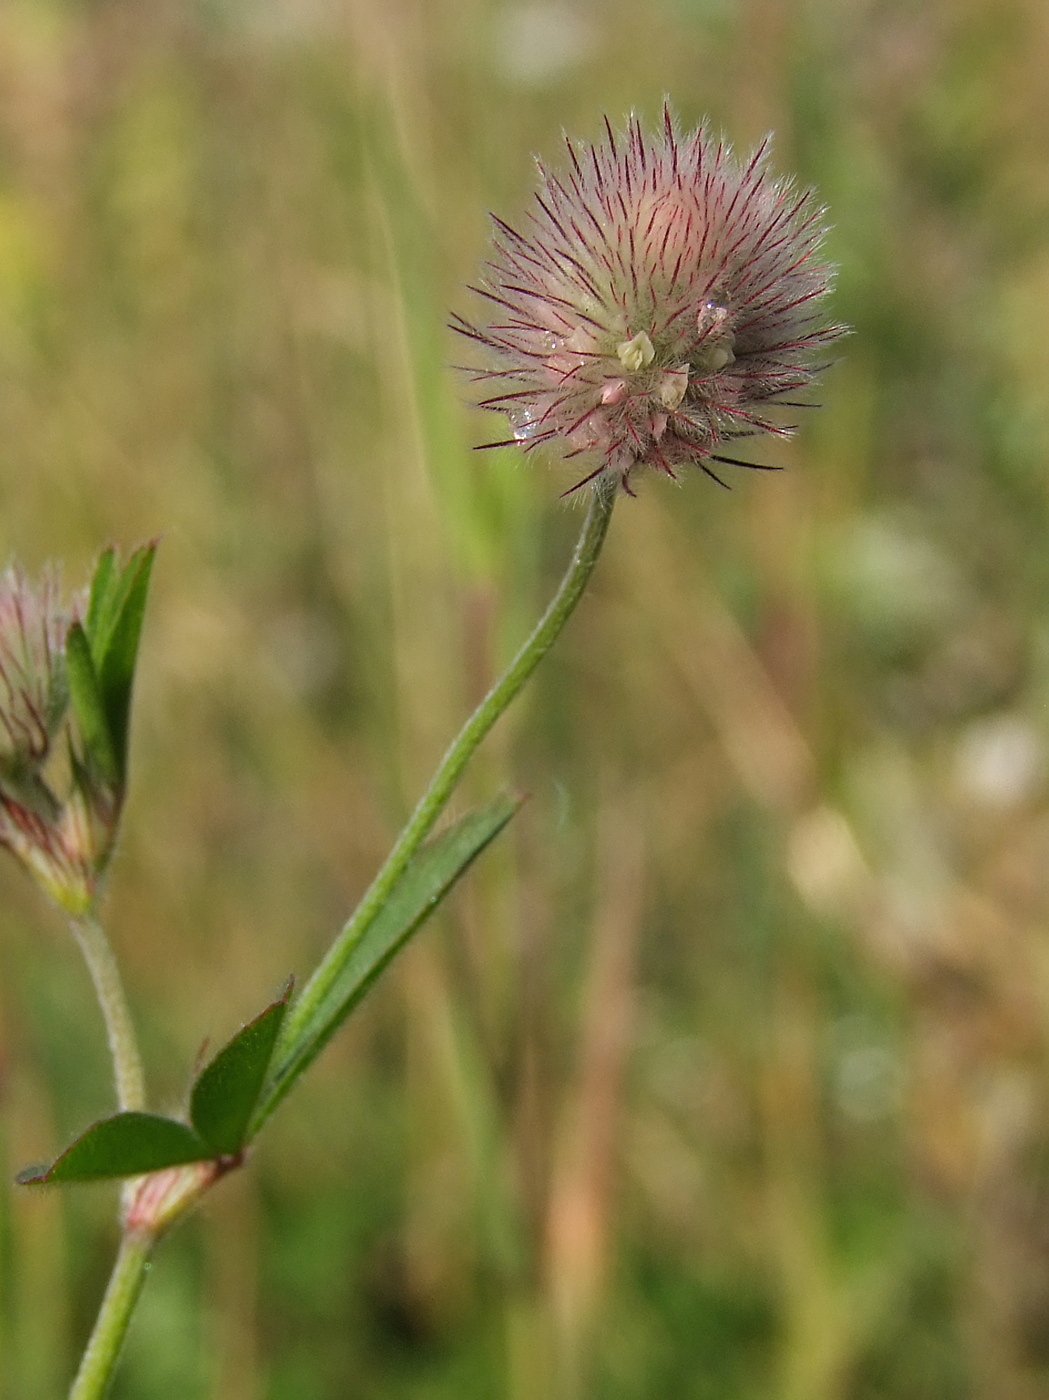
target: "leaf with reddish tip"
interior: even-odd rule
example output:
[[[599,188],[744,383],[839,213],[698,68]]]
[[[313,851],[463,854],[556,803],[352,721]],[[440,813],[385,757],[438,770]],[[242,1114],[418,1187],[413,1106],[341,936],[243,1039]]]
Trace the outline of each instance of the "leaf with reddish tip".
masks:
[[[214,1057],[197,1078],[191,1093],[190,1116],[193,1127],[216,1155],[232,1155],[240,1151],[246,1142],[248,1125],[261,1094],[293,984],[290,978],[281,997],[248,1024]]]
[[[191,1162],[209,1159],[217,1154],[187,1124],[163,1116],[129,1110],[94,1124],[49,1166],[27,1168],[15,1178],[20,1185],[75,1183],[135,1176]]]

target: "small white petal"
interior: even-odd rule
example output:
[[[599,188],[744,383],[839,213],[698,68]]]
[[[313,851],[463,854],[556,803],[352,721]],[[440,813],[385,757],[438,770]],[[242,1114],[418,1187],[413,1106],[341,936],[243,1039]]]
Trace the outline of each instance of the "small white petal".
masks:
[[[665,373],[660,381],[658,393],[660,401],[665,408],[670,410],[676,409],[682,401],[688,386],[688,364],[683,364]]]
[[[652,362],[655,355],[655,350],[647,333],[643,329],[631,339],[619,344],[617,348],[617,354],[624,367],[633,372],[638,371]]]

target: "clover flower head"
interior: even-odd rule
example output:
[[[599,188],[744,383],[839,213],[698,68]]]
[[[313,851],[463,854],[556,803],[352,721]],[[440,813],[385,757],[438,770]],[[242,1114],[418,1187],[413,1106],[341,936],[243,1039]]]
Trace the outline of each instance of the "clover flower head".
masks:
[[[61,803],[41,780],[32,789],[22,788],[15,793],[5,786],[0,788],[0,844],[10,851],[58,906],[70,913],[79,914],[90,906],[101,874],[99,821],[81,792],[75,790],[65,803]]]
[[[55,571],[46,571],[37,586],[30,583],[18,567],[10,564],[0,577],[0,758],[6,765],[39,766],[47,757],[54,736],[62,720],[68,699],[64,662],[65,635],[76,612],[62,607]]]
[[[824,211],[810,192],[767,171],[768,140],[743,162],[703,128],[682,137],[666,107],[659,135],[647,137],[635,118],[620,137],[606,120],[606,138],[593,147],[566,139],[568,163],[559,175],[539,167],[540,185],[520,231],[495,217],[493,253],[477,291],[496,311],[481,325],[456,317],[452,327],[485,349],[485,363],[472,370],[482,407],[505,413],[514,436],[494,445],[551,446],[565,458],[583,457],[590,468],[576,487],[609,478],[631,494],[631,477],[645,467],[676,477],[678,468],[692,464],[720,481],[711,464],[754,465],[724,454],[725,443],[764,431],[784,436],[793,428],[767,415],[773,406],[803,407],[797,397],[818,373],[817,357],[843,329],[827,321],[822,306],[833,272],[818,252],[825,232]]]
[[[118,796],[94,779],[83,762],[78,762],[72,738],[66,645],[72,627],[80,621],[86,601],[82,593],[63,600],[57,569],[48,568],[36,582],[30,581],[16,565],[9,565],[0,576],[0,846],[6,847],[60,906],[75,913],[89,906],[108,852],[118,808]],[[70,742],[56,743],[64,733]]]

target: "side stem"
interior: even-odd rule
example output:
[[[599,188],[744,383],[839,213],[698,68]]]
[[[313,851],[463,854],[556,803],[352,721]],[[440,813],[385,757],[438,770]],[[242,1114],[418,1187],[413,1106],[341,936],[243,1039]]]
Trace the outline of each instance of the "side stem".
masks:
[[[154,1238],[148,1232],[134,1231],[124,1235],[113,1271],[90,1339],[69,1394],[69,1400],[102,1400],[108,1389],[136,1302],[143,1285]]]
[[[339,977],[347,959],[391,893],[447,803],[474,752],[538,666],[559,635],[583,593],[599,557],[617,495],[616,484],[599,480],[593,491],[584,524],[568,568],[552,601],[510,664],[477,707],[446,752],[432,780],[363,899],[315,971],[286,1019],[274,1063],[280,1066],[283,1051],[294,1043]],[[277,1082],[255,1116],[253,1131],[258,1129],[297,1076],[291,1074]]]
[[[146,1099],[143,1071],[134,1029],[116,959],[103,929],[94,911],[89,912],[71,921],[72,930],[86,960],[103,1014],[113,1063],[118,1103],[121,1110],[142,1110]]]

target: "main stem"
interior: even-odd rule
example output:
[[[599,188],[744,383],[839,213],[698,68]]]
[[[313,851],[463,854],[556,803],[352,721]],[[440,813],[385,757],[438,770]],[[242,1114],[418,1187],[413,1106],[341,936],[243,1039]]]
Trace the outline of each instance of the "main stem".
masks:
[[[144,1282],[150,1252],[155,1240],[148,1232],[133,1231],[124,1234],[117,1259],[96,1322],[95,1327],[69,1394],[69,1400],[101,1400],[108,1389],[133,1311]]]
[[[144,1109],[146,1096],[143,1072],[135,1033],[115,956],[95,912],[90,911],[71,921],[74,934],[86,960],[103,1014],[113,1063],[118,1103],[122,1111]]]
[[[313,974],[287,1018],[281,1038],[281,1047],[291,1045],[335,984],[350,954],[386,901],[448,801],[472,755],[503,712],[515,698],[558,637],[582,595],[599,556],[605,538],[616,497],[616,484],[599,480],[592,494],[584,524],[569,566],[551,603],[508,667],[479,704],[445,754],[431,782],[361,902]],[[256,1127],[268,1116],[295,1076],[289,1076],[256,1117]],[[280,1047],[274,1061],[280,1065]]]
[[[71,1390],[69,1400],[100,1400],[107,1390],[144,1279],[153,1236],[143,1231],[125,1231],[96,1322]],[[118,1104],[121,1111],[144,1109],[146,1100],[144,1077],[137,1041],[116,959],[94,909],[71,920],[72,930],[86,960],[104,1018],[113,1065]]]

